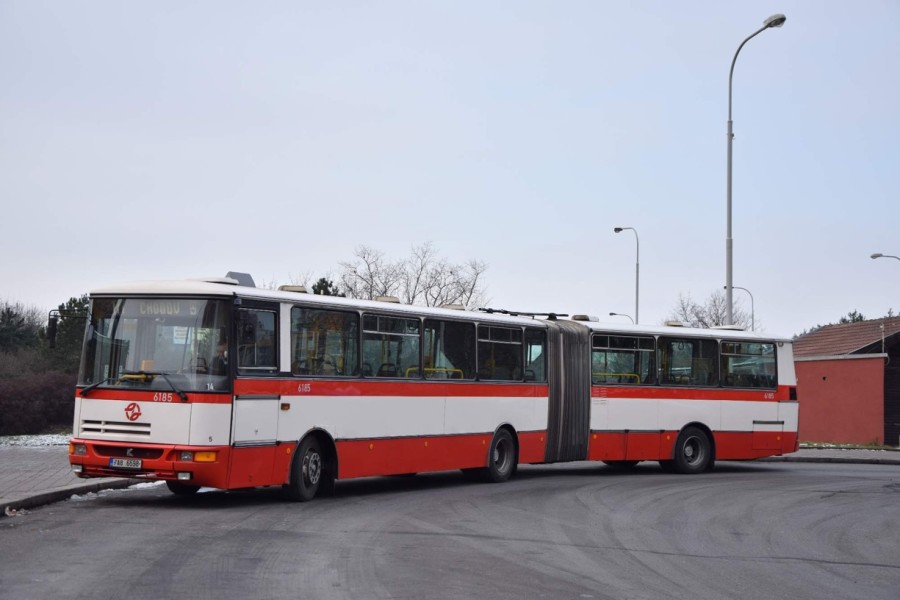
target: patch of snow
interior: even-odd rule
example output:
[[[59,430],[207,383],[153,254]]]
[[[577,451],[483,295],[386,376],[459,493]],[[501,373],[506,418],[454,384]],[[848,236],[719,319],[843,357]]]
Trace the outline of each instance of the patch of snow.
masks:
[[[147,489],[164,485],[165,481],[154,481],[150,482],[144,482],[132,485],[127,488],[128,489],[136,490],[143,489]]]
[[[34,447],[49,446],[67,445],[71,436],[70,434],[41,434],[37,435],[0,436],[0,446],[30,446]]]

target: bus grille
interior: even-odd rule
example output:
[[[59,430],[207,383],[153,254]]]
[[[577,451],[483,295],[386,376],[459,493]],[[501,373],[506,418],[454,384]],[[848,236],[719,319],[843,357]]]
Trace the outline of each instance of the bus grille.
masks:
[[[81,430],[84,435],[88,433],[102,435],[132,435],[149,437],[151,433],[151,427],[149,423],[137,423],[113,421],[101,420],[82,420],[81,425]]]

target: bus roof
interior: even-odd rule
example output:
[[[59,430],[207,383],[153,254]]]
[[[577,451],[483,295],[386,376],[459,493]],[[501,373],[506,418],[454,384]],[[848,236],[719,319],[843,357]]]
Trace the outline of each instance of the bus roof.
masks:
[[[446,308],[417,306],[378,301],[318,295],[293,291],[273,290],[255,287],[247,287],[225,282],[234,280],[209,278],[211,279],[146,281],[131,282],[92,290],[90,296],[140,297],[155,296],[174,296],[235,297],[286,302],[299,302],[336,308],[372,310],[400,315],[419,315],[498,323],[545,327],[546,320],[525,316],[515,316],[493,313]],[[653,335],[758,341],[791,342],[790,338],[779,336],[729,329],[704,329],[688,327],[640,325],[573,320],[593,332],[618,333],[624,335]]]
[[[171,280],[167,281],[143,281],[126,283],[92,290],[90,296],[138,297],[159,296],[173,297],[186,296],[220,297],[225,298],[236,297],[252,299],[320,305],[324,307],[370,310],[399,315],[419,315],[491,322],[501,324],[546,327],[544,320],[521,316],[514,316],[448,308],[416,306],[389,302],[338,297],[291,291],[272,290],[225,283],[221,280]]]
[[[678,337],[692,337],[716,339],[725,339],[755,341],[766,341],[789,342],[790,338],[777,335],[771,335],[741,330],[721,328],[698,328],[679,326],[657,325],[659,326],[615,323],[604,323],[593,321],[578,321],[593,331],[610,333],[655,335]]]

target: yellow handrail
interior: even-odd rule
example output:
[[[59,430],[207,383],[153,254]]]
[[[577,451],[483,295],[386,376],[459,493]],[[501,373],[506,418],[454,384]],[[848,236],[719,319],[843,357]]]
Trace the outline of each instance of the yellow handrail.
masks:
[[[629,378],[633,378],[635,383],[641,383],[641,379],[640,375],[633,373],[621,373],[599,372],[592,372],[592,378],[607,377]]]

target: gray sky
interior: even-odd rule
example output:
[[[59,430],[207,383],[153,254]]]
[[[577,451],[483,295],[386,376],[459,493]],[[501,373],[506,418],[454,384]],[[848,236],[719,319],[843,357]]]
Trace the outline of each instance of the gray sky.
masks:
[[[725,184],[728,69],[737,46],[773,12],[788,15],[784,28],[765,31],[743,47],[734,78],[734,283],[753,292],[757,320],[767,332],[789,335],[857,309],[871,319],[900,309],[900,260],[868,258],[872,252],[899,255],[898,206],[900,183],[900,2],[865,2],[411,2],[53,2],[0,0],[0,257],[0,298],[48,308],[96,287],[132,280],[219,276],[230,270],[248,271],[259,281],[287,282],[299,273],[331,274],[364,243],[398,259],[426,240],[455,263],[474,257],[488,262],[488,292],[494,307],[607,315],[634,312],[635,236],[613,233],[613,226],[635,226],[640,236],[641,322],[661,323],[683,293],[701,301],[725,284]],[[735,289],[735,299],[749,310],[749,296]]]

